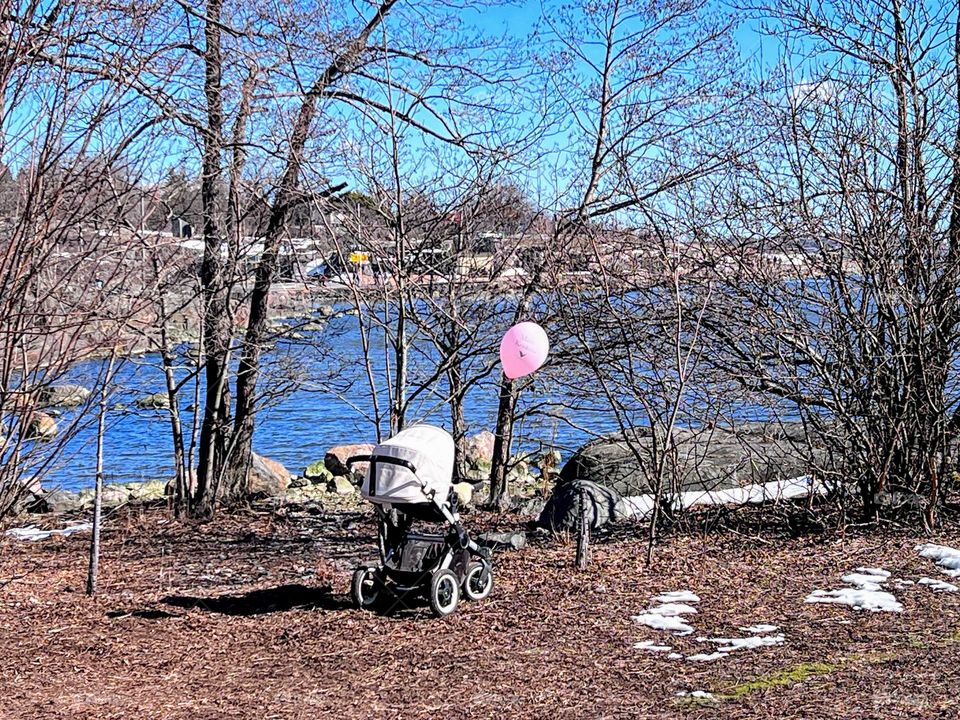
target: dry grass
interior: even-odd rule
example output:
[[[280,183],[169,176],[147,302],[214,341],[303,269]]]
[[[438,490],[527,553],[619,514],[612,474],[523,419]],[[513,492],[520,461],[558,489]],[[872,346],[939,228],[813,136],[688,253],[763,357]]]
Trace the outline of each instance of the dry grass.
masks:
[[[595,546],[592,570],[574,573],[571,546],[543,543],[498,556],[495,595],[440,622],[418,609],[388,618],[350,608],[346,595],[351,565],[374,550],[368,514],[259,513],[226,518],[207,526],[187,527],[166,522],[162,512],[130,510],[113,518],[105,538],[101,592],[94,600],[82,595],[87,537],[75,536],[32,544],[0,540],[0,716],[6,718],[517,718],[958,718],[956,658],[960,649],[960,594],[936,594],[919,585],[896,591],[906,608],[902,614],[859,614],[842,607],[803,604],[811,589],[839,587],[839,574],[859,565],[881,566],[900,577],[938,576],[934,566],[913,552],[919,538],[897,533],[846,538],[834,534],[772,541],[726,534],[666,539],[651,570],[642,567],[642,542],[623,537]],[[716,663],[697,664],[634,650],[632,644],[643,639],[663,640],[685,654],[706,649],[695,637],[737,634],[739,626],[760,622],[778,624],[787,637],[783,646],[738,652]],[[690,588],[702,597],[693,637],[675,638],[639,626],[630,620],[657,592]],[[509,526],[507,519],[474,516],[468,525]],[[715,692],[712,702],[677,697],[679,691]],[[960,528],[937,538],[948,544],[960,544]]]

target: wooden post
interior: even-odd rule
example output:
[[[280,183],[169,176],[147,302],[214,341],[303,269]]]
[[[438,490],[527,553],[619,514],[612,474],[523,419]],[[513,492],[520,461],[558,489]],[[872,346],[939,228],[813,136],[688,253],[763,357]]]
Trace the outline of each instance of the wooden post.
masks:
[[[588,505],[589,493],[582,489],[579,494],[580,500],[578,528],[576,546],[576,566],[578,570],[585,570],[588,564],[589,560],[590,522],[590,510]]]
[[[91,596],[96,593],[99,568],[103,479],[103,445],[108,395],[112,381],[114,367],[116,359],[116,349],[111,355],[103,382],[99,404],[97,439],[96,444],[96,466],[94,507],[86,593]]]

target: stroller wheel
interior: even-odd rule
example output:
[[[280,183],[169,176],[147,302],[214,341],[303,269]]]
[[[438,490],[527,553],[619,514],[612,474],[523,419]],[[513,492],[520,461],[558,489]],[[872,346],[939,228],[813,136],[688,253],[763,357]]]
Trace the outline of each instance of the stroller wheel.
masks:
[[[493,587],[493,573],[491,568],[480,562],[470,562],[467,567],[463,583],[463,591],[466,598],[472,601],[477,601],[482,600],[488,597]]]
[[[363,566],[356,569],[353,575],[351,588],[353,601],[359,608],[368,609],[375,605],[382,590],[382,583],[375,567]]]
[[[455,612],[460,596],[460,585],[455,573],[448,569],[443,569],[432,574],[429,599],[432,611],[438,617],[445,617]]]

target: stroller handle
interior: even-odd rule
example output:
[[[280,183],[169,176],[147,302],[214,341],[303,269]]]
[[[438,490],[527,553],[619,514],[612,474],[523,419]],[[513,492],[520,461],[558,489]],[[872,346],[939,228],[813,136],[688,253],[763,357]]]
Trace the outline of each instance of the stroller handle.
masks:
[[[347,459],[345,464],[348,468],[352,469],[352,465],[362,462],[368,462],[371,460],[372,456],[368,454],[363,455],[358,455],[352,456]]]
[[[416,467],[408,461],[400,458],[396,458],[388,456],[366,455],[351,456],[346,462],[347,467],[352,469],[352,465],[359,462],[382,463],[397,465],[405,468],[416,474]]]

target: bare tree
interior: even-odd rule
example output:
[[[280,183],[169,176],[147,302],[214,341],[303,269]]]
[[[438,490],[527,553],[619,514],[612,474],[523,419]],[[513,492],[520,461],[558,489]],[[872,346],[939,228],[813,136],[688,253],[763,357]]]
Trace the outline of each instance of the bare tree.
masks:
[[[756,127],[772,138],[749,175],[740,175],[727,186],[735,203],[715,250],[724,257],[726,310],[710,320],[711,332],[727,351],[717,355],[717,364],[746,386],[781,398],[796,409],[826,449],[821,473],[840,488],[855,487],[865,517],[875,518],[883,504],[900,493],[925,496],[925,523],[934,525],[943,479],[952,472],[958,426],[956,382],[960,221],[960,97],[957,92],[960,27],[954,8],[895,0],[877,4],[829,3],[817,9],[785,0],[756,8],[785,42],[783,81],[772,87]],[[796,78],[792,69],[802,52],[809,74]]]

